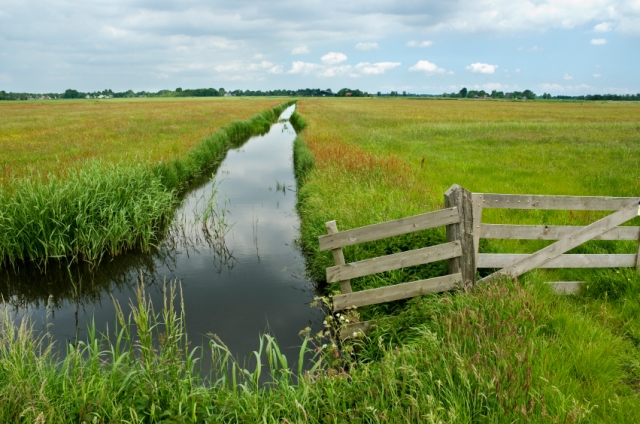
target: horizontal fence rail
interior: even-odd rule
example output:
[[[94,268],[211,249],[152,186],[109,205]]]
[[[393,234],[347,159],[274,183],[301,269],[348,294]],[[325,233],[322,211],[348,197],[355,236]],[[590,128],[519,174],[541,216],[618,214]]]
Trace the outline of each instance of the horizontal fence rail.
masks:
[[[481,224],[480,229],[480,234],[482,238],[491,239],[513,239],[544,240],[557,240],[574,232],[578,229],[585,228],[580,226],[555,226],[515,225],[488,224]],[[629,227],[616,227],[592,239],[594,240],[640,240],[640,227]]]
[[[357,244],[405,234],[460,222],[460,219],[457,207],[454,207],[446,209],[387,222],[344,231],[333,234],[324,235],[319,237],[319,251],[330,250]]]
[[[567,210],[583,210],[614,211],[633,204],[638,205],[638,198],[618,197],[567,196],[527,195],[473,193],[482,196],[482,208],[530,209]]]
[[[356,278],[393,270],[435,262],[461,256],[462,252],[460,242],[457,241],[448,243],[385,256],[327,268],[326,273],[328,283],[336,282],[342,280]]]

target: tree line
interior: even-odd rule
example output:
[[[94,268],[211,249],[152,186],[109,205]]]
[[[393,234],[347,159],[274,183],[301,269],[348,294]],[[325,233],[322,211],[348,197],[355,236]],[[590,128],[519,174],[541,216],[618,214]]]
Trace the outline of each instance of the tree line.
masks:
[[[239,89],[228,91],[223,88],[208,88],[186,89],[179,87],[174,90],[163,89],[156,92],[127,90],[122,92],[116,92],[110,89],[106,89],[101,91],[83,92],[73,89],[68,89],[61,93],[25,93],[0,91],[0,100],[17,100],[80,99],[87,98],[91,99],[114,98],[156,97],[208,97],[231,96],[279,96],[302,97],[371,97],[375,94],[357,89],[343,88],[334,93],[331,89],[308,88],[295,90],[280,89],[272,90],[243,90]],[[414,94],[404,91],[400,94],[396,90],[385,93],[379,91],[374,96],[383,97],[427,97],[515,99],[533,100],[535,99],[554,100],[619,101],[640,101],[640,93],[623,95],[613,94],[592,94],[576,96],[557,95],[553,96],[546,92],[540,96],[530,90],[506,92],[494,90],[489,93],[483,90],[469,90],[465,87],[458,92],[444,93],[440,95],[422,94]]]

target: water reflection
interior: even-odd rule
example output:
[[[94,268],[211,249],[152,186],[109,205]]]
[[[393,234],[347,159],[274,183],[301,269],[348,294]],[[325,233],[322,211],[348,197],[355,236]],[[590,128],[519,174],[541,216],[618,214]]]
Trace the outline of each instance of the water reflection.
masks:
[[[135,282],[142,278],[155,305],[161,305],[163,281],[176,279],[182,282],[189,339],[197,345],[207,333],[216,333],[237,356],[244,357],[257,348],[258,334],[268,331],[275,335],[282,346],[292,355],[300,344],[299,331],[306,326],[319,327],[320,314],[309,307],[314,295],[314,285],[305,278],[303,258],[294,245],[299,222],[295,209],[295,181],[292,169],[292,143],[296,134],[287,122],[277,122],[266,135],[252,138],[240,148],[230,151],[213,178],[187,194],[163,242],[150,254],[132,253],[114,258],[106,258],[94,271],[85,265],[49,267],[44,275],[35,269],[3,270],[0,279],[0,292],[16,320],[27,315],[43,330],[47,328],[55,340],[64,343],[86,336],[86,326],[93,318],[99,331],[116,320],[112,297],[125,307],[134,298]],[[282,116],[287,119],[294,108],[289,108]]]

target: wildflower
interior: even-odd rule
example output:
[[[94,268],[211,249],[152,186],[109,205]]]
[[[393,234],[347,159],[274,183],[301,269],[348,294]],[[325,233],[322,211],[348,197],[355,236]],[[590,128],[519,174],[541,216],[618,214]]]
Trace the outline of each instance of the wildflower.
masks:
[[[322,349],[325,349],[327,346],[327,344],[323,344],[322,347]]]
[[[353,338],[358,337],[358,332],[353,332],[353,337],[355,337]]]
[[[349,323],[349,319],[345,319],[345,323]]]
[[[345,320],[344,316],[340,316],[340,320],[343,321]]]

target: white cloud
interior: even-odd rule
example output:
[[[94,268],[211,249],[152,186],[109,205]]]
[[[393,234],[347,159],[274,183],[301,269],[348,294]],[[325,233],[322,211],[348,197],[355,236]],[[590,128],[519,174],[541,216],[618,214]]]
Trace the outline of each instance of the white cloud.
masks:
[[[338,52],[330,52],[321,57],[321,61],[325,64],[328,65],[334,65],[342,62],[346,60],[347,60],[347,56],[345,54]]]
[[[378,63],[361,62],[356,65],[355,68],[357,71],[365,75],[377,75],[387,73],[385,72],[395,69],[402,64],[398,62],[376,62]]]
[[[323,67],[318,64],[310,63],[299,61],[293,61],[291,70],[287,73],[296,74],[308,74]]]
[[[433,45],[433,41],[428,40],[422,41],[418,41],[412,40],[407,43],[408,48],[409,47],[415,47],[424,48],[429,47]]]
[[[602,38],[596,38],[598,39],[593,39],[589,42],[593,45],[604,45],[607,43],[606,39]]]
[[[424,72],[429,75],[434,74],[442,74],[447,72],[446,69],[441,68],[437,66],[437,65],[426,60],[419,60],[416,64],[409,68],[409,71]]]
[[[474,63],[469,65],[465,67],[466,70],[473,73],[492,74],[493,74],[498,67],[497,65],[493,65],[485,63],[483,63],[477,62],[479,63]]]
[[[597,32],[607,32],[611,31],[612,27],[612,24],[609,22],[604,22],[600,24],[594,26],[594,31]]]
[[[328,65],[320,63],[312,63],[297,61],[292,63],[292,67],[287,73],[291,74],[314,75],[317,77],[328,77],[347,76],[353,78],[358,78],[362,76],[379,75],[383,74],[398,67],[402,64],[398,62],[379,62],[375,63],[361,62],[354,66],[346,64],[337,66],[333,65]]]
[[[3,83],[9,83],[13,81],[13,79],[11,75],[7,73],[0,73],[0,82]]]
[[[572,80],[573,78],[572,76],[566,73],[565,73],[563,77],[561,77],[565,80]]]
[[[593,78],[599,78],[603,75],[599,74],[595,73],[597,74],[593,74]]]
[[[378,43],[372,42],[361,42],[357,44],[356,43],[355,49],[358,50],[365,51],[379,49],[379,47]]]
[[[310,53],[310,51],[306,45],[302,45],[300,46],[294,47],[291,52],[292,55],[299,55],[306,54]]]
[[[267,72],[273,74],[281,74],[283,71],[283,67],[282,65],[278,65],[269,69]]]

